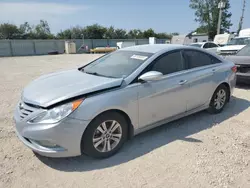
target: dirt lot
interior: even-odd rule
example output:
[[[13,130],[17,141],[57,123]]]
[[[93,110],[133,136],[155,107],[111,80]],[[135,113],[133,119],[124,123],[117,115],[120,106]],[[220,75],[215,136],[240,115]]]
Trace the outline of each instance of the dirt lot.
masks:
[[[99,55],[61,55],[57,56],[20,57],[10,58],[0,58],[0,174],[0,187],[6,188],[11,187],[40,187],[79,187],[83,188],[102,187],[151,187],[186,187],[239,187],[250,188],[250,88],[236,88],[232,102],[225,108],[223,113],[216,115],[212,115],[202,112],[163,126],[142,134],[129,141],[117,155],[105,160],[95,160],[86,156],[64,159],[53,159],[37,156],[23,145],[16,137],[12,117],[14,107],[19,99],[22,88],[35,78],[43,74],[61,69],[74,68],[98,56]]]

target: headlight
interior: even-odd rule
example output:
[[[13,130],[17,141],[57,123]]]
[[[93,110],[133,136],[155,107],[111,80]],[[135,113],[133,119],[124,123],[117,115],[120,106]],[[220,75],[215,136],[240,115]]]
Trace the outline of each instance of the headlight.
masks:
[[[52,109],[45,111],[41,113],[35,117],[28,121],[28,123],[36,123],[47,124],[56,123],[63,119],[73,112],[73,111],[77,109],[80,104],[82,103],[83,99],[69,103],[58,106]]]

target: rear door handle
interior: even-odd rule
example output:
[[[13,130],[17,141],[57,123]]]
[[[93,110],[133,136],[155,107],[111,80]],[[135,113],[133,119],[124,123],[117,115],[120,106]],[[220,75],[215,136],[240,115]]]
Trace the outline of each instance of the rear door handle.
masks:
[[[183,85],[188,81],[186,80],[181,80],[179,83],[179,85]]]

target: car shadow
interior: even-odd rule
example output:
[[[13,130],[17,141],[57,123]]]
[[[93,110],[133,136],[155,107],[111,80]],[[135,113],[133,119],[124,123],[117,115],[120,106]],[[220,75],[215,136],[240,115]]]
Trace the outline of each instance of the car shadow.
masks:
[[[250,90],[250,84],[237,83],[236,87],[240,89]]]
[[[57,170],[70,172],[77,171],[89,171],[106,168],[118,165],[124,163],[128,162],[134,159],[142,156],[158,148],[177,140],[181,140],[195,144],[202,144],[202,140],[196,139],[189,136],[202,131],[208,129],[236,115],[237,115],[245,110],[250,107],[250,102],[244,99],[232,97],[231,102],[227,105],[222,113],[215,115],[211,115],[204,111],[181,119],[167,124],[151,130],[134,137],[133,139],[127,142],[124,146],[118,153],[111,157],[103,160],[94,159],[84,155],[78,157],[66,158],[49,158],[36,155],[42,162],[52,168]]]

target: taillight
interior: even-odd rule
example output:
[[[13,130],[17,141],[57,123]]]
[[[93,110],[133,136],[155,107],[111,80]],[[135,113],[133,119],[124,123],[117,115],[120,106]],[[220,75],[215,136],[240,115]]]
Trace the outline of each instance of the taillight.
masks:
[[[237,71],[237,66],[233,66],[231,69],[232,71],[236,73]]]

